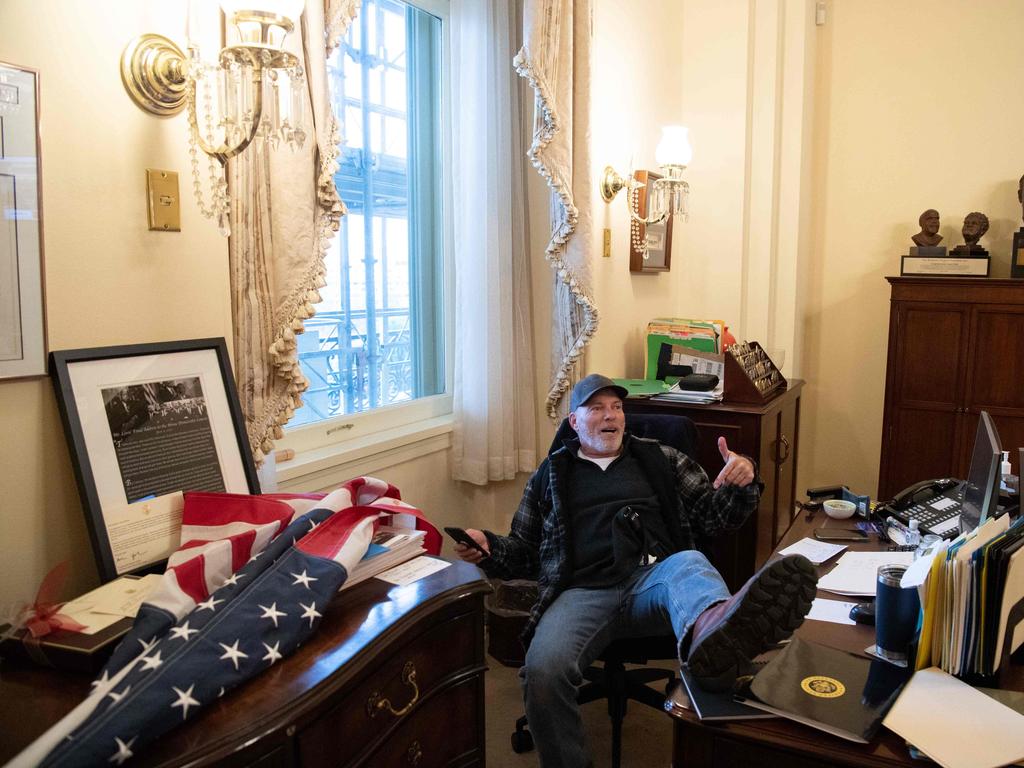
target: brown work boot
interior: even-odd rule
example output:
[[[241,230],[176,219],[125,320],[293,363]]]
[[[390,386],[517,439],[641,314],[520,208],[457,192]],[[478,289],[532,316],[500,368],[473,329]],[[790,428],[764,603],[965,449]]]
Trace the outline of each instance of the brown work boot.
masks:
[[[711,691],[728,691],[737,677],[748,672],[753,658],[790,635],[803,621],[815,597],[817,578],[815,567],[803,555],[792,555],[768,563],[757,573],[732,597],[705,610],[693,624],[688,662],[690,672],[701,687]]]

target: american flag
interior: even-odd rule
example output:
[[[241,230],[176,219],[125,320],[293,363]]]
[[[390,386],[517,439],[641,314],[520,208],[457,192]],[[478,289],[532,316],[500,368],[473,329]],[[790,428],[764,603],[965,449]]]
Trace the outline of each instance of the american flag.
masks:
[[[94,684],[90,696],[8,766],[122,765],[144,745],[200,712],[200,708],[289,655],[316,629],[325,608],[365,552],[382,515],[420,513],[400,500],[399,490],[381,480],[361,476],[324,497],[294,495],[249,496],[205,493],[185,494],[181,547],[170,559],[161,583],[140,610],[134,625]]]

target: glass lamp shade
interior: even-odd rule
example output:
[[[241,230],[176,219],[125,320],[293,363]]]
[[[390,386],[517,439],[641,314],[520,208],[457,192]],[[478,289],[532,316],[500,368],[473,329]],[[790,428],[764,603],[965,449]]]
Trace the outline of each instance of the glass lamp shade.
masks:
[[[245,14],[253,12],[270,16],[278,16],[286,18],[294,24],[298,21],[304,8],[305,0],[221,0],[220,5],[229,22],[238,14]]]
[[[686,167],[692,159],[692,149],[688,137],[688,128],[684,126],[663,126],[662,131],[662,137],[655,151],[655,159],[659,166],[676,165]]]

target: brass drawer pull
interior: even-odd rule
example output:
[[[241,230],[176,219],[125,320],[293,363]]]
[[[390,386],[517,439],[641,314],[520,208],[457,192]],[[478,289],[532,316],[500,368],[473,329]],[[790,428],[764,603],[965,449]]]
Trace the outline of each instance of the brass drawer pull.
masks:
[[[422,749],[419,740],[411,742],[412,743],[407,750],[406,757],[406,762],[411,766],[418,766],[423,755]]]
[[[383,697],[379,691],[374,691],[368,699],[366,705],[367,713],[372,719],[377,713],[385,710],[395,717],[400,717],[408,713],[418,700],[419,692],[416,680],[416,669],[410,660],[403,668],[401,679],[403,684],[411,686],[413,691],[410,701],[401,709],[395,710],[388,698]]]
[[[788,460],[791,450],[791,446],[788,440],[784,435],[780,435],[777,442],[776,455],[776,463],[781,464]],[[785,447],[784,455],[781,453],[780,448]]]

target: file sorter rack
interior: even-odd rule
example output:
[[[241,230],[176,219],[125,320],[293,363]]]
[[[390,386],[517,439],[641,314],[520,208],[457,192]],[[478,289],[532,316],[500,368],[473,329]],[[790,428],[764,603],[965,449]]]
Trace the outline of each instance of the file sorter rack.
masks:
[[[787,388],[789,384],[758,342],[744,342],[730,346],[724,355],[724,389],[723,398],[724,402],[756,404],[760,405],[765,403]]]

